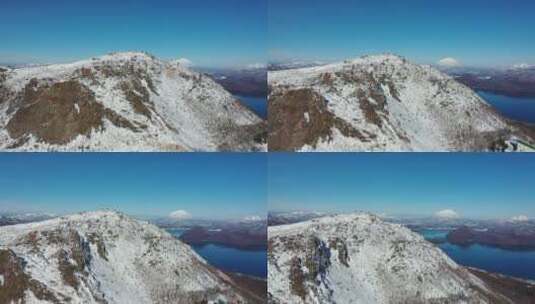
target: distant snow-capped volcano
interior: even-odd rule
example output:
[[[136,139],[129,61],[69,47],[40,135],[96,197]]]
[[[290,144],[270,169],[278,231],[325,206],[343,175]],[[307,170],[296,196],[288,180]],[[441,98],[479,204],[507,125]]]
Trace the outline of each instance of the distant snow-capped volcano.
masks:
[[[266,149],[263,136],[265,126],[263,121],[247,108],[243,106],[228,92],[208,77],[189,69],[183,60],[166,62],[144,53],[128,52],[112,54],[68,64],[60,64],[14,69],[0,69],[0,150],[34,150],[41,151],[56,150],[79,151],[205,151],[229,150],[236,151],[253,151]]]
[[[503,117],[473,91],[453,78],[432,67],[414,64],[401,57],[393,55],[368,56],[333,64],[307,68],[276,71],[270,71],[268,75],[269,89],[269,150],[276,151],[476,151],[516,149],[508,144],[513,138],[534,143],[535,133],[534,128],[522,126]]]
[[[374,215],[358,213],[345,215],[328,216],[294,224],[269,227],[268,232],[268,291],[269,303],[275,304],[282,303],[392,304],[397,303],[519,303],[516,298],[504,294],[492,285],[506,279],[479,271],[474,273],[470,270],[455,263],[438,248],[418,234],[398,224],[386,223]],[[521,294],[519,290],[511,290],[511,294]],[[488,282],[477,275],[490,279]],[[534,288],[531,284],[524,282],[530,288]]]
[[[233,279],[209,265],[187,245],[177,240],[166,232],[150,224],[132,219],[122,214],[110,211],[102,211],[72,215],[36,223],[0,227],[0,274],[2,278],[0,292],[2,303],[135,303],[254,303],[237,286]]]

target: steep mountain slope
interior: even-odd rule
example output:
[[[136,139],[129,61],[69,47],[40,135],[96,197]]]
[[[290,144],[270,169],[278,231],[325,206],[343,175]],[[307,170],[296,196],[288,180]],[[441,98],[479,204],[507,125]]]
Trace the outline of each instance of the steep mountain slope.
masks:
[[[264,138],[264,122],[240,103],[229,93],[205,75],[192,71],[176,62],[166,62],[144,53],[129,52],[112,54],[73,63],[0,70],[0,150],[66,150],[70,151],[91,150],[116,151],[120,150],[135,151],[145,150],[156,151],[168,150],[175,151],[208,151],[225,150],[248,151],[265,149]]]
[[[249,300],[230,277],[210,266],[187,245],[177,240],[167,233],[150,224],[134,220],[116,212],[100,211],[102,212],[85,213],[34,223],[0,227],[0,304],[21,301],[25,303],[216,303],[255,303],[254,299]]]
[[[364,56],[357,59],[317,67],[269,72],[269,126],[268,145],[270,150],[367,151],[461,151],[502,150],[510,147],[507,141],[519,138],[533,143],[534,132],[504,118],[469,88],[431,67],[412,64],[403,58],[393,55]]]
[[[383,304],[396,303],[516,303],[500,293],[494,291],[483,281],[464,267],[458,265],[432,244],[426,241],[419,235],[400,225],[383,222],[378,217],[367,214],[352,214],[325,217],[299,223],[268,228],[268,294],[270,303],[364,303],[368,304],[379,303]]]

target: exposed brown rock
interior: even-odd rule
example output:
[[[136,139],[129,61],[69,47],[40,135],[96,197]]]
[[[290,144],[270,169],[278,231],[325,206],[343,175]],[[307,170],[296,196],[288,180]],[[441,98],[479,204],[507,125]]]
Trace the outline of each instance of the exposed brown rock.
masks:
[[[508,147],[506,142],[512,135],[512,130],[503,129],[492,131],[481,132],[471,128],[456,131],[452,139],[452,142],[463,150],[470,151],[487,151],[502,152]]]
[[[369,141],[370,135],[365,136],[363,133],[353,127],[348,123],[332,114],[327,108],[327,102],[322,96],[311,89],[299,89],[295,90],[289,90],[279,94],[272,94],[269,101],[268,114],[269,133],[268,138],[268,146],[270,151],[293,151],[299,149],[305,145],[310,145],[315,147],[320,140],[330,139],[332,135],[332,128],[335,127],[345,136],[357,138],[362,141]],[[304,114],[308,112],[308,121]]]
[[[68,245],[69,251],[61,249],[57,254],[58,262],[58,267],[63,279],[64,283],[78,290],[80,283],[80,276],[83,276],[85,268],[89,265],[91,257],[90,249],[88,244],[76,230],[70,230],[63,233],[60,237],[62,239],[61,243]]]
[[[306,299],[307,292],[305,284],[306,277],[302,269],[302,263],[301,259],[297,257],[293,257],[291,261],[290,274],[289,272],[290,286],[290,291],[304,300]]]
[[[2,274],[4,278],[4,283],[0,287],[0,303],[9,303],[13,302],[16,303],[24,299],[24,293],[28,286],[28,278],[23,271],[22,261],[18,259],[14,252],[7,250],[0,250],[0,274]]]
[[[146,129],[147,127],[146,125],[138,123],[135,124],[126,119],[114,111],[110,109],[107,108],[103,110],[103,118],[104,118],[108,119],[111,123],[119,127],[129,129],[135,132],[139,132],[141,128],[142,129]]]
[[[97,76],[97,71],[91,68],[89,68],[83,67],[79,69],[75,71],[74,70],[74,75],[80,79],[83,79],[90,80],[92,85],[100,85],[100,83]]]
[[[293,257],[290,262],[290,271],[289,275],[291,292],[301,298],[305,301],[308,293],[307,288],[315,289],[321,284],[328,269],[331,264],[331,252],[329,247],[321,240],[313,236],[302,236],[306,239],[295,240],[299,243],[297,251],[304,251],[305,257],[302,259],[296,256]],[[307,271],[302,270],[306,266]],[[287,242],[287,240],[283,240],[283,242]]]
[[[234,282],[234,286],[240,290],[244,296],[246,296],[248,300],[248,303],[255,303],[261,304],[266,303],[267,295],[267,280],[260,279],[241,274],[226,272],[228,273],[224,273],[229,276],[232,280]]]
[[[399,94],[399,93],[394,85],[391,81],[387,81],[386,83],[389,89],[390,93],[397,101],[401,102],[401,98]]]
[[[493,291],[508,298],[506,299],[493,295],[489,295],[489,301],[492,303],[509,303],[524,304],[535,304],[535,285],[522,280],[491,273],[472,268],[467,268],[470,272],[478,277],[486,283]],[[478,288],[478,286],[474,286],[474,288]]]
[[[358,102],[359,106],[363,113],[367,122],[374,124],[381,128],[383,126],[383,122],[379,112],[385,112],[386,98],[382,95],[372,92],[369,97],[362,89],[357,92]],[[369,98],[373,98],[373,100]]]
[[[102,238],[103,237],[96,233],[92,233],[92,234],[88,236],[88,241],[97,246],[97,251],[100,257],[105,260],[108,261],[107,252],[104,242],[102,239]]]
[[[329,247],[323,241],[316,237],[308,237],[307,242],[305,247],[306,253],[305,264],[308,270],[307,276],[308,280],[313,281],[325,274],[328,268],[331,264],[330,257],[331,259],[331,253]]]
[[[263,121],[253,125],[238,125],[230,120],[222,122],[218,125],[218,131],[224,136],[218,147],[219,151],[249,151],[254,150],[253,144],[265,144],[267,140],[267,127],[266,122]]]
[[[31,252],[34,253],[38,253],[40,252],[39,245],[40,236],[38,231],[33,231],[24,236],[19,242],[19,244],[31,247]]]
[[[347,267],[349,267],[349,262],[350,258],[347,246],[345,242],[342,239],[337,238],[330,240],[330,242],[329,247],[337,250],[338,254],[338,259],[340,263]]]
[[[148,91],[138,78],[132,80],[123,82],[120,86],[126,98],[130,103],[136,113],[143,115],[150,119],[152,118],[152,113],[150,109],[154,109],[154,106],[150,100],[150,95]]]
[[[3,85],[1,81],[0,82],[0,104],[1,104],[7,101],[10,97],[11,93],[9,89],[8,89]]]
[[[324,73],[320,76],[321,80],[321,84],[329,87],[333,86],[334,82],[334,78],[332,73]]]
[[[7,76],[6,74],[7,70],[2,68],[0,68],[0,87],[5,80],[6,80]]]
[[[36,136],[37,140],[52,144],[64,144],[69,142],[79,135],[89,135],[92,130],[100,130],[103,126],[103,119],[107,117],[114,125],[138,131],[134,125],[111,110],[105,108],[96,101],[93,92],[83,85],[76,81],[59,82],[51,85],[40,85],[36,79],[32,79],[26,86],[20,100],[20,107],[7,124],[7,129],[11,137],[17,139],[23,139],[30,135]]]
[[[23,260],[16,255],[12,250],[0,250],[0,273],[3,277],[3,283],[0,287],[0,303],[24,303],[25,299],[25,292],[28,290],[32,292],[37,299],[54,303],[65,303],[69,298],[60,295],[56,295],[46,288],[47,287],[35,280],[30,278],[24,271],[25,264]],[[59,301],[58,297],[62,299],[64,301]]]
[[[7,128],[12,138],[19,138],[31,134],[43,141],[54,144],[64,144],[70,141],[80,134],[85,135],[89,134],[92,129],[96,129],[102,127],[102,105],[96,103],[95,98],[92,92],[84,86],[75,81],[70,81],[57,83],[49,87],[37,87],[35,82],[31,81],[26,87],[24,91],[23,107],[19,109],[9,122]],[[79,107],[79,114],[78,112],[75,105]]]

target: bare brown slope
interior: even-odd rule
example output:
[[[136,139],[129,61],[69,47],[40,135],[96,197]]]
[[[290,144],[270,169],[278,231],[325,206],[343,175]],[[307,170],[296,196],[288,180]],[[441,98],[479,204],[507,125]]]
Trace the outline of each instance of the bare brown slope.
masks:
[[[332,138],[332,127],[337,128],[340,132],[346,136],[356,138],[362,141],[368,141],[374,136],[370,134],[364,134],[327,110],[327,102],[322,96],[311,89],[297,89],[286,91],[278,95],[270,96],[268,110],[268,121],[269,125],[268,144],[270,151],[292,151],[300,149],[305,145],[309,145],[315,147],[318,141]]]
[[[493,290],[507,297],[517,304],[535,304],[535,285],[518,279],[490,273],[473,268],[466,268],[472,273],[477,276],[482,280]]]
[[[96,100],[93,92],[83,85],[76,81],[59,82],[52,85],[40,84],[34,78],[25,88],[18,101],[20,106],[8,123],[7,129],[11,137],[19,140],[21,145],[29,134],[35,136],[38,140],[54,144],[64,144],[72,140],[79,135],[87,135],[93,130],[102,129],[104,117],[108,119],[117,126],[124,127],[137,131],[136,127],[113,111],[105,108]]]

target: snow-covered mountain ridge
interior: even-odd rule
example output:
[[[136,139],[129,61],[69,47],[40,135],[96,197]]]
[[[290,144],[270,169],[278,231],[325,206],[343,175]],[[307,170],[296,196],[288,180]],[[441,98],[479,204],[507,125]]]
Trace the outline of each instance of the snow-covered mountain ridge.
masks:
[[[368,214],[359,213],[324,217],[293,224],[269,227],[268,232],[268,294],[270,303],[364,303],[368,304],[379,303],[383,304],[396,303],[515,303],[511,299],[492,289],[483,281],[464,267],[458,265],[431,243],[426,241],[419,235],[400,225],[384,222],[378,217]]]
[[[390,55],[364,56],[364,57],[316,67],[269,72],[269,121],[270,129],[268,143],[270,150],[335,151],[477,151],[506,149],[511,139],[519,138],[527,142],[533,142],[535,132],[523,128],[503,117],[474,92],[451,77],[430,66],[416,65],[399,56]]]
[[[228,92],[208,77],[173,61],[164,61],[142,52],[124,52],[71,63],[0,70],[0,150],[135,151],[211,151],[223,150],[244,151],[265,150],[263,121],[240,103]]]
[[[177,240],[166,232],[148,223],[132,219],[122,214],[111,211],[98,211],[67,216],[39,222],[1,227],[0,232],[0,303],[191,303],[249,303],[247,296],[243,295],[230,277],[209,265],[187,245]]]

